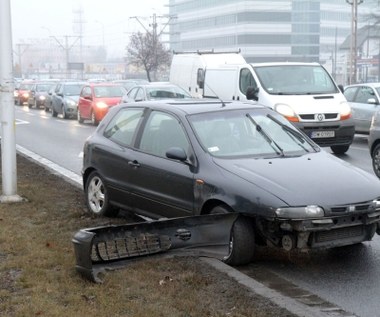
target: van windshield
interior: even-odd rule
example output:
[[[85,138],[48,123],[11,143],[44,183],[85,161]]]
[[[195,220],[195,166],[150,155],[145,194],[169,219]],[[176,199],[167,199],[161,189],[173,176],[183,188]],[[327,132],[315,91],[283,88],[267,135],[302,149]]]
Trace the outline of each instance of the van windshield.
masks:
[[[274,95],[288,95],[327,94],[336,93],[339,91],[331,78],[324,68],[318,65],[293,65],[262,66],[253,67],[263,87],[267,93]]]

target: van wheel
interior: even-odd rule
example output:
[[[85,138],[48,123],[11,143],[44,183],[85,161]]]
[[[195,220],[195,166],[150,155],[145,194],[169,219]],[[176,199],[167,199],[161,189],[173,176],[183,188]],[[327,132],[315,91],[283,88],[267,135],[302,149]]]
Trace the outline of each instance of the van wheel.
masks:
[[[338,145],[336,146],[331,146],[331,150],[332,150],[334,154],[343,154],[347,152],[349,148],[349,145]]]
[[[222,260],[227,264],[235,266],[249,264],[253,259],[255,247],[255,236],[254,231],[253,224],[248,217],[239,216],[233,225],[230,237],[230,243],[229,254]],[[220,205],[213,208],[210,213],[212,214],[227,213],[233,211],[224,206]]]

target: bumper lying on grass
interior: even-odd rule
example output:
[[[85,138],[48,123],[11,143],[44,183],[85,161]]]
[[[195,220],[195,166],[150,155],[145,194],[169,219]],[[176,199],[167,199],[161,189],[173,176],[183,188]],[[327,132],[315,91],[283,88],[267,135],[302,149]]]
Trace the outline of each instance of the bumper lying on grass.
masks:
[[[159,253],[181,248],[187,254],[210,256],[221,260],[229,255],[230,243],[230,234],[234,223],[239,215],[235,213],[227,214],[196,216],[121,225],[82,229],[74,235],[73,241],[76,259],[76,270],[90,281],[101,282],[98,274],[108,269],[116,269],[126,265],[128,259]]]

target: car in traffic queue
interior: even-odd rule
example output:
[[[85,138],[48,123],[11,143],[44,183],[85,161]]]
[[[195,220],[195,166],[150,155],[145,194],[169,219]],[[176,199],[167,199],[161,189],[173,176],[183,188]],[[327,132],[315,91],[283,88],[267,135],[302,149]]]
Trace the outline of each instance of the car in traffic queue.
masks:
[[[73,118],[77,118],[78,102],[79,96],[82,88],[85,84],[85,82],[76,82],[64,81],[57,84],[55,88],[54,92],[51,96],[51,111],[53,117],[57,117],[58,114],[62,114],[64,119]]]
[[[142,79],[122,79],[118,80],[114,80],[113,83],[122,84],[127,91],[128,91],[133,87],[140,84],[148,84],[149,82],[148,80]]]
[[[92,214],[100,216],[115,216],[120,208],[155,219],[234,212],[240,214],[231,231],[230,251],[224,262],[234,265],[248,263],[253,259],[256,244],[274,246],[289,251],[294,249],[303,250],[344,246],[371,240],[376,232],[380,235],[380,181],[374,176],[345,162],[322,149],[281,115],[267,107],[246,102],[225,102],[201,99],[128,103],[112,108],[95,131],[86,141],[84,146],[82,175],[86,204]]]
[[[30,91],[28,102],[29,109],[30,108],[45,108],[45,104],[48,93],[55,85],[55,83],[51,81],[52,82],[36,82],[33,86]]]
[[[192,97],[189,93],[177,85],[164,82],[149,82],[151,83],[137,85],[131,88],[126,95],[123,95],[122,102],[135,102],[151,100],[168,99],[191,99]]]
[[[344,94],[351,107],[352,111],[352,116],[355,126],[355,132],[363,134],[369,134],[370,127],[372,119],[374,113],[378,111],[380,103],[380,83],[363,83],[359,84],[355,84],[346,86],[344,90]]]
[[[120,103],[122,96],[126,93],[126,89],[120,84],[106,83],[89,83],[84,86],[80,93],[78,104],[77,121],[82,124],[86,120],[90,120],[93,125],[97,125],[101,121],[108,111],[110,107],[112,107]]]
[[[15,88],[14,94],[14,98],[15,104],[21,106],[25,103],[28,103],[29,98],[31,89],[33,88],[34,82],[35,81],[22,81],[16,89]]]

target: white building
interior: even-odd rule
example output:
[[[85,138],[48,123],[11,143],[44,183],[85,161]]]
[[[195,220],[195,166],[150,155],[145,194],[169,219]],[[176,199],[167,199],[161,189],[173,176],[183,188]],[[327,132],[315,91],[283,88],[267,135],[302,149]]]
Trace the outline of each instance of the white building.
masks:
[[[340,60],[339,47],[351,33],[351,19],[352,5],[343,0],[217,0],[169,0],[169,13],[172,18],[170,26],[170,48],[175,51],[215,50],[222,51],[235,51],[239,48],[248,62],[281,61],[315,61],[327,65],[333,75],[343,74],[345,69],[345,55]],[[358,27],[368,24],[367,16],[372,12],[380,9],[379,0],[365,0],[358,7]]]

